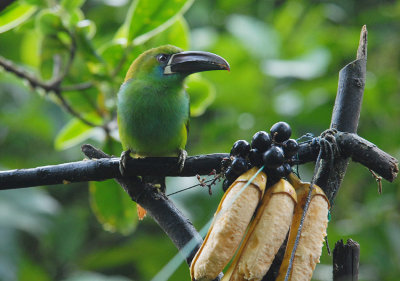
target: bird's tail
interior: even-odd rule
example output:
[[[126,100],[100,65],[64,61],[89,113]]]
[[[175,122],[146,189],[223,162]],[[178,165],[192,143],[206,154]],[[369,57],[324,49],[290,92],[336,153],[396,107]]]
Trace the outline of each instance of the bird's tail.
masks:
[[[157,188],[158,191],[163,193],[164,195],[166,190],[165,177],[160,177],[150,176],[146,176],[148,177],[143,177],[143,181],[146,183],[152,184],[153,186]],[[146,209],[144,209],[141,205],[137,204],[137,212],[139,220],[143,220],[147,213]]]

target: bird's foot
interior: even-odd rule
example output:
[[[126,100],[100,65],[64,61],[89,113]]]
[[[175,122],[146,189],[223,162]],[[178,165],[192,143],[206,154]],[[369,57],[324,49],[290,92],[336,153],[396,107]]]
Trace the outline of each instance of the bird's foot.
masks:
[[[119,163],[119,169],[122,176],[126,176],[127,174],[126,168],[127,166],[127,161],[131,158],[130,153],[133,152],[129,149],[127,150],[122,152],[121,155]]]
[[[188,155],[186,151],[187,150],[181,149],[179,151],[178,162],[179,168],[179,172],[183,172],[182,171],[184,167],[185,162]]]

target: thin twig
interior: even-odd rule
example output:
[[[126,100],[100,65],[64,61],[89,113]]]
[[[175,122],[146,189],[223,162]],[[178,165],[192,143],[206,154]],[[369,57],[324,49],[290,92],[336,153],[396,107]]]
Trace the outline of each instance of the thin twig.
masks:
[[[90,121],[85,118],[80,114],[72,108],[72,107],[67,101],[61,93],[59,89],[55,89],[54,92],[55,96],[58,98],[62,105],[65,110],[78,119],[85,124],[92,127],[98,127],[98,125]]]
[[[367,59],[367,36],[368,34],[367,29],[365,24],[362,28],[360,36],[359,46],[358,47],[356,59]]]
[[[190,189],[194,188],[198,186],[202,186],[202,183],[199,183],[194,185],[181,189],[176,191],[168,194],[166,195],[167,197],[183,192]],[[207,179],[209,180],[205,180],[204,183],[207,183],[213,181],[213,179]]]
[[[378,187],[378,193],[381,194],[382,194],[382,177],[376,174],[373,170],[369,169],[368,169],[372,175],[375,179],[377,183]]]
[[[76,84],[68,85],[67,85],[60,87],[60,89],[62,92],[69,91],[81,91],[86,90],[94,86],[92,82],[85,82]]]
[[[59,69],[59,71],[58,75],[54,77],[50,83],[60,89],[61,83],[68,74],[73,63],[75,57],[77,45],[76,46],[76,41],[74,35],[70,32],[68,31],[67,33],[69,36],[71,40],[71,44],[69,48],[69,54],[68,59],[66,65],[63,69],[64,70]]]
[[[69,51],[69,55],[68,60],[65,67],[62,70],[62,63],[59,55],[54,56],[53,76],[51,80],[47,82],[42,81],[32,74],[23,69],[16,65],[11,61],[4,58],[0,56],[0,65],[7,71],[14,74],[19,77],[23,79],[27,80],[31,87],[36,88],[41,88],[47,92],[47,93],[52,92],[58,99],[65,110],[78,119],[89,126],[93,127],[97,127],[98,125],[90,121],[85,118],[80,114],[70,105],[62,94],[62,90],[61,83],[65,78],[69,72],[76,54],[76,43],[74,37],[72,33],[68,32],[71,39],[71,45]],[[106,134],[108,132],[105,130]]]
[[[0,66],[1,66],[8,72],[12,73],[18,77],[24,79],[29,83],[31,87],[36,88],[38,87],[41,88],[47,92],[52,91],[54,86],[48,83],[41,81],[36,77],[22,68],[18,66],[11,61],[1,56],[0,57]]]

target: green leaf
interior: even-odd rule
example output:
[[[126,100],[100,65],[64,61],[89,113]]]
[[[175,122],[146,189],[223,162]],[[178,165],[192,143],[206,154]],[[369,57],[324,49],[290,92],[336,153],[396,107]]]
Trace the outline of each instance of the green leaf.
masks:
[[[32,5],[33,5],[41,7],[46,7],[48,3],[47,2],[46,0],[22,0],[22,2]]]
[[[85,17],[83,13],[80,9],[75,9],[67,14],[67,18],[68,26],[73,27],[77,25],[80,21],[84,20]]]
[[[145,41],[165,29],[174,22],[176,16],[184,13],[192,4],[195,0],[169,0],[171,1],[159,0],[148,1],[144,0],[135,0],[130,7],[127,16],[123,25],[117,34],[117,37],[122,38],[126,38],[129,43],[133,40],[135,45]]]
[[[82,33],[85,34],[88,39],[92,39],[94,36],[96,32],[96,26],[94,22],[90,20],[86,19],[85,19],[78,22],[77,21],[76,27],[77,25],[77,30]]]
[[[66,10],[69,12],[73,12],[75,9],[79,8],[83,5],[86,0],[62,0],[61,2],[61,6]]]
[[[34,261],[31,260],[27,257],[23,257],[20,261],[18,271],[18,280],[21,281],[37,280],[40,281],[49,281],[52,279],[51,278],[47,272],[38,264]]]
[[[74,118],[63,127],[56,137],[54,145],[57,150],[63,150],[74,146],[92,137],[98,136],[100,135],[99,128],[94,128],[84,123],[78,119]],[[90,120],[90,121],[100,123],[99,117],[95,117],[95,115],[92,115],[86,118]]]
[[[146,42],[146,46],[150,48],[167,44],[171,44],[186,50],[189,49],[189,28],[187,23],[183,16],[179,15],[176,21],[164,31],[159,33]]]
[[[210,104],[214,101],[215,97],[215,89],[213,85],[207,80],[201,77],[199,73],[195,75],[192,75],[188,77],[186,84],[187,88],[186,90],[190,96],[190,112],[192,117],[196,117],[202,115]]]
[[[54,35],[58,33],[60,31],[64,31],[65,29],[61,20],[60,16],[56,14],[49,10],[44,10],[37,16],[36,21],[36,26],[41,33],[46,36],[47,35]]]
[[[66,62],[69,50],[70,40],[69,36],[66,34],[66,30],[59,15],[48,9],[41,11],[37,17],[35,23],[36,30],[43,36],[39,36],[40,40],[40,73],[42,78],[46,80],[51,79],[53,75],[54,63],[54,59],[56,55],[60,57],[62,62]]]
[[[136,227],[138,220],[136,208],[136,204],[131,199],[125,191],[113,180],[108,180],[101,182],[90,182],[89,186],[90,194],[90,200],[91,206],[96,216],[106,230],[111,231],[117,231],[123,234],[130,234]]]
[[[126,44],[120,40],[114,40],[108,43],[107,43],[99,49],[100,56],[101,56],[106,63],[107,71],[111,74],[118,65],[123,58],[126,47]]]
[[[94,35],[95,31],[95,25],[92,21],[88,20],[84,20],[77,23],[76,30],[75,29],[76,40],[78,47],[79,52],[87,62],[89,62],[88,66],[92,73],[97,73],[100,67],[98,64],[102,63],[102,59],[99,55],[94,47],[93,43],[91,39]]]
[[[45,36],[41,38],[39,49],[40,65],[39,69],[42,78],[46,80],[51,78],[53,74],[54,60],[55,55],[59,55],[65,60],[67,55],[68,50],[67,45],[66,47],[57,36]]]
[[[4,10],[0,13],[0,33],[6,32],[7,31],[19,25],[25,21],[32,16],[32,15],[37,9],[37,7],[30,5],[26,4],[22,4],[18,2],[15,2],[9,6]]]

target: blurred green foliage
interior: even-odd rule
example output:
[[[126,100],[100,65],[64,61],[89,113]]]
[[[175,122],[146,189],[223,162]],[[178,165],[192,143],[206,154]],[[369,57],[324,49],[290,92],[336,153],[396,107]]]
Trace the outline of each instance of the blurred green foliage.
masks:
[[[201,0],[136,1],[118,0],[19,0],[0,12],[0,55],[44,80],[53,78],[55,62],[67,67],[72,45],[76,47],[74,60],[62,83],[64,99],[84,118],[98,125],[108,124],[110,131],[108,135],[101,128],[88,126],[66,112],[54,94],[32,89],[24,81],[5,71],[0,72],[0,170],[24,168],[82,160],[79,145],[88,142],[103,148],[108,153],[119,155],[122,149],[119,145],[115,122],[115,95],[132,60],[145,49],[168,43],[187,49],[211,51],[225,57],[231,65],[231,73],[212,72],[192,77],[187,83],[192,102],[191,128],[187,149],[190,154],[228,152],[236,139],[249,139],[257,130],[267,130],[275,121],[283,120],[291,124],[295,138],[310,132],[317,135],[329,126],[337,85],[338,71],[355,57],[361,25],[366,24],[369,32],[367,80],[358,134],[400,159],[400,52],[400,1],[317,1]],[[0,280],[59,280],[72,281],[95,280],[150,280],[177,252],[172,243],[150,218],[138,224],[134,205],[116,184],[108,182],[76,184],[0,192]],[[383,183],[383,194],[379,196],[375,182],[365,167],[352,163],[349,168],[333,209],[328,235],[331,246],[338,240],[352,238],[361,244],[360,280],[397,280],[400,276],[400,183]],[[170,197],[199,230],[212,215],[222,194],[219,184],[210,197],[206,189],[198,188]],[[313,280],[331,280],[331,259],[324,250]],[[197,181],[191,178],[169,178],[167,193],[189,186]],[[187,266],[183,263],[170,280],[190,280]],[[309,164],[301,168],[302,177],[309,180],[313,166]],[[82,83],[91,83],[82,90],[69,87]]]

